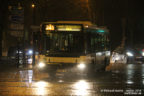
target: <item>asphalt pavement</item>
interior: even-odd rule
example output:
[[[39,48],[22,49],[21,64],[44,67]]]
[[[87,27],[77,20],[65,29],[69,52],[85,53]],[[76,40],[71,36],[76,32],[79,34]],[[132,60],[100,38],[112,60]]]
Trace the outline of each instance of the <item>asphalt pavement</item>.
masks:
[[[114,64],[109,66],[107,71],[97,72],[92,76],[82,75],[76,76],[64,76],[64,75],[60,73],[60,74],[57,73],[55,77],[50,77],[48,73],[46,72],[40,72],[34,69],[18,68],[14,67],[16,66],[10,67],[6,66],[2,68],[3,70],[0,71],[0,96],[144,96],[144,64]]]

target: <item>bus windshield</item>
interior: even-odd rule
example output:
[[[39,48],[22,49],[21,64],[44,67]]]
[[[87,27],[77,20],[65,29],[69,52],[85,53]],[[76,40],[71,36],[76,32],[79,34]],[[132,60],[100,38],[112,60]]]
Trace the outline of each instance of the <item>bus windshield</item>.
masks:
[[[68,52],[73,53],[82,52],[82,49],[84,44],[82,43],[83,39],[83,35],[81,34],[79,33],[81,32],[72,32],[74,33],[70,32],[51,32],[47,35],[46,36],[46,48],[47,52]]]

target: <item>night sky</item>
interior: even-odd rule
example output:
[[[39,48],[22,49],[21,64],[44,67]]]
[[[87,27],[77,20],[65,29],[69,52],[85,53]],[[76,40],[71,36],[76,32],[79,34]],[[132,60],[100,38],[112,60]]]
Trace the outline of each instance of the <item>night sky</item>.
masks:
[[[139,43],[144,43],[144,38],[143,40],[144,32],[144,16],[143,5],[142,0],[89,0],[90,7],[89,11],[88,9],[86,0],[34,0],[36,5],[35,12],[36,16],[34,17],[36,21],[35,22],[36,25],[39,25],[41,22],[46,21],[67,20],[92,20],[92,22],[100,26],[107,26],[110,31],[111,42],[112,50],[114,49],[121,44],[122,36],[123,31],[125,31],[126,41],[126,46],[132,46]],[[16,3],[20,1],[25,9],[25,26],[26,30],[29,30],[29,27],[32,23],[32,10],[30,4],[31,6],[32,1],[30,0],[0,0],[0,34],[2,40],[2,32],[5,32],[6,26],[8,22],[7,23],[8,9],[7,11],[8,5],[18,4]]]

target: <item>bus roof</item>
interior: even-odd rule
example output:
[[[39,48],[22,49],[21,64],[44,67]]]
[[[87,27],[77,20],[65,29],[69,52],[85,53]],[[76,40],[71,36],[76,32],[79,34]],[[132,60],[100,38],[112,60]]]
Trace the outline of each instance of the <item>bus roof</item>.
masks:
[[[89,21],[57,21],[55,22],[45,22],[42,24],[51,24],[49,23],[54,24],[81,24],[85,26],[91,26],[93,24]]]
[[[84,29],[88,30],[86,31],[96,32],[102,34],[109,33],[109,30],[104,26],[98,26],[93,24],[89,21],[58,21],[54,22],[44,22],[41,24],[80,24],[84,26]]]
[[[101,34],[105,34],[106,32],[106,34],[110,32],[109,31],[105,26],[99,26],[101,27],[95,26],[88,26],[84,28],[88,31],[99,33]]]

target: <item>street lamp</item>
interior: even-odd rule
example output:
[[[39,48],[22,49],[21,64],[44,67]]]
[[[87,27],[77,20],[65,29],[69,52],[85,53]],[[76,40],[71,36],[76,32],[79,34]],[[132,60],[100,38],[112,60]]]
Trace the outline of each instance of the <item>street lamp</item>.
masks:
[[[33,59],[32,64],[35,65],[35,45],[34,36],[34,32],[32,32],[32,40],[33,52],[33,57],[32,55]],[[32,22],[34,26],[35,24],[35,4],[33,2],[31,6],[33,10],[32,11],[32,18],[33,22]]]
[[[34,2],[33,4],[32,2],[32,8],[36,7],[35,6]]]
[[[32,8],[32,14],[33,22],[33,26],[35,23],[35,4],[33,2],[31,6]]]

